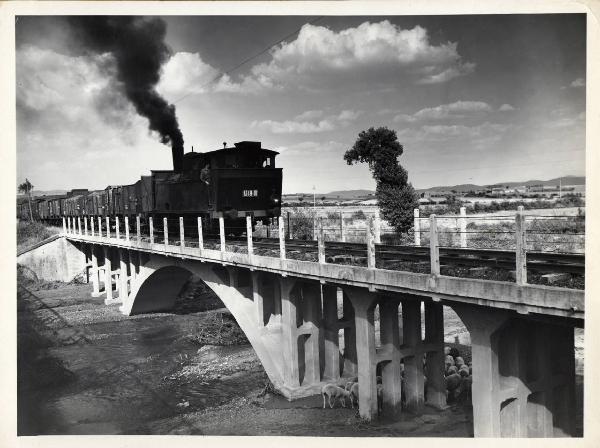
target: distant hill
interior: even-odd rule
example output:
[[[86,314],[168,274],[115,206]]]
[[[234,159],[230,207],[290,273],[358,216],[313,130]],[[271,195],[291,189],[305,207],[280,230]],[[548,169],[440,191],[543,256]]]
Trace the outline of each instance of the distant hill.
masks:
[[[339,196],[340,199],[351,199],[359,197],[364,197],[374,195],[376,191],[359,189],[357,190],[353,190],[333,191],[324,195],[328,197],[333,197],[337,198]]]
[[[458,192],[467,192],[473,190],[479,190],[487,187],[504,186],[512,187],[523,186],[533,186],[537,185],[550,186],[558,186],[562,181],[562,185],[585,185],[585,176],[566,176],[543,181],[541,180],[533,180],[518,182],[513,181],[507,182],[501,182],[493,184],[482,185],[470,184],[462,184],[451,186],[439,186],[417,190],[417,192],[432,192],[449,191],[454,190]]]

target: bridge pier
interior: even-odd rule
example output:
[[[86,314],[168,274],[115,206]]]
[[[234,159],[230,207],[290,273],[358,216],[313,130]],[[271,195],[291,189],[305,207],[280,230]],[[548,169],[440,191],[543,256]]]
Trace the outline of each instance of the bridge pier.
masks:
[[[424,381],[423,358],[425,351],[422,343],[421,328],[421,299],[417,297],[404,296],[402,301],[403,341],[402,354],[404,361],[405,408],[410,412],[417,413],[422,410],[424,403]]]
[[[371,420],[376,417],[378,408],[377,397],[376,372],[376,352],[375,341],[374,310],[377,303],[377,296],[366,289],[349,287],[345,289],[354,309],[357,360],[359,391],[359,411],[360,417],[366,420]]]
[[[104,246],[104,288],[106,296],[105,299],[105,304],[108,305],[118,303],[118,299],[113,299],[112,282],[112,271],[111,250],[110,246]]]
[[[283,277],[279,280],[281,297],[281,319],[283,358],[284,364],[283,369],[284,387],[290,399],[306,395],[306,391],[320,392],[321,375],[320,344],[322,327],[321,322],[321,293],[319,283],[314,282],[300,281],[287,277]]]
[[[119,289],[119,295],[118,299],[121,303],[125,303],[127,301],[128,291],[128,252],[127,248],[118,250],[119,258],[119,283],[118,281]]]
[[[426,404],[442,410],[446,407],[445,364],[443,307],[441,303],[429,302],[425,302],[424,306],[425,310],[425,334],[426,356],[425,377],[427,378],[425,392],[425,398]]]
[[[99,285],[100,281],[99,275],[98,256],[97,252],[99,248],[95,245],[90,245],[91,259],[91,273],[92,289],[92,297],[99,297],[100,295]]]
[[[337,298],[338,294],[338,289],[336,285],[327,284],[322,286],[323,306],[323,325],[324,363],[323,378],[336,383],[340,378],[340,361],[339,338],[339,331],[340,327],[337,308],[338,304]]]
[[[475,437],[543,437],[570,436],[574,434],[575,398],[574,330],[572,326],[534,320],[497,310],[492,310],[477,306],[457,305],[452,306],[470,331],[472,350],[473,374],[472,395]]]
[[[402,397],[401,349],[398,310],[400,302],[398,298],[382,296],[379,303],[380,323],[380,331],[381,347],[377,354],[377,360],[378,364],[382,364],[382,410],[385,415],[394,418],[399,417],[401,413]]]

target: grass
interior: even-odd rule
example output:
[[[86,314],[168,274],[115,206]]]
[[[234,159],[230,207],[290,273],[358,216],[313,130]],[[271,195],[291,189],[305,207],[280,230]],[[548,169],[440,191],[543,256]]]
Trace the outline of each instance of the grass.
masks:
[[[47,226],[39,222],[19,221],[17,224],[17,251],[20,252],[27,249],[44,240],[56,234],[60,233],[60,229],[57,227]]]

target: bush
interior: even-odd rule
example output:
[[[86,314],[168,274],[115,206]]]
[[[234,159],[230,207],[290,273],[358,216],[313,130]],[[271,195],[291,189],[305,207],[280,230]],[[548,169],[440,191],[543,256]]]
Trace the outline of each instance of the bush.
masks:
[[[352,219],[361,220],[366,220],[367,218],[366,214],[362,210],[358,210],[352,214]]]

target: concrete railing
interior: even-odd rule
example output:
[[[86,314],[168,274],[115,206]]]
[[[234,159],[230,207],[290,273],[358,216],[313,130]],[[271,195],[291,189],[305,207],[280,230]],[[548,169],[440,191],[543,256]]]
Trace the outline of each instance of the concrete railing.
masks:
[[[119,217],[106,217],[103,233],[102,219],[98,217],[98,226],[96,230],[92,218],[83,217],[85,233],[82,232],[81,218],[63,217],[63,234],[72,235],[113,238],[131,244],[129,224],[129,217],[124,217],[124,239],[121,230],[121,225]],[[522,205],[515,216],[515,232],[516,254],[515,272],[516,284],[521,285],[527,284],[527,264],[525,218]],[[438,232],[438,217],[433,213],[428,220],[430,275],[440,276],[440,254]],[[367,235],[366,248],[368,269],[376,269],[376,250],[381,238],[381,220],[376,216],[372,216],[367,221]],[[317,233],[317,261],[321,264],[326,264],[324,228],[318,220]],[[286,234],[285,221],[283,217],[278,217],[279,256],[280,260],[286,260]],[[246,243],[248,256],[254,256],[254,246],[252,230],[252,219],[249,215],[246,219]],[[221,253],[227,252],[227,241],[224,222],[222,216],[219,220],[219,248]],[[421,246],[421,221],[424,219],[419,217],[418,209],[414,209],[415,246]],[[461,234],[461,248],[466,248],[466,214],[464,206],[461,210],[460,224]],[[174,247],[186,248],[184,218],[179,216],[179,235],[178,244]],[[162,228],[164,250],[170,247],[168,219],[163,217]],[[198,247],[201,253],[204,249],[202,220],[199,216],[197,220],[198,238]],[[150,217],[148,221],[150,246],[155,244],[155,231],[153,219]],[[140,243],[142,239],[140,217],[137,215],[135,242]],[[90,223],[91,234],[88,234],[88,219]],[[114,223],[114,232],[111,232],[111,223]]]

